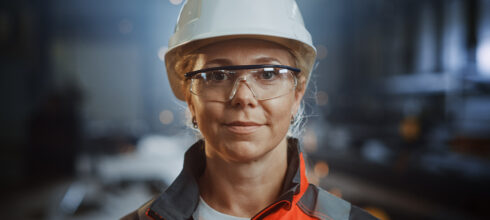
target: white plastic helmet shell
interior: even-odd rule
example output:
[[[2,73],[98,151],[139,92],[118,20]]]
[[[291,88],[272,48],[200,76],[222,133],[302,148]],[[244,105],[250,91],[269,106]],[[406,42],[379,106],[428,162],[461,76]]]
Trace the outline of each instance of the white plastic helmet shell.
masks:
[[[169,81],[176,98],[184,100],[183,82],[185,71],[178,62],[187,54],[206,45],[220,41],[237,38],[247,38],[260,39],[274,42],[289,48],[295,57],[297,67],[307,74],[308,80],[316,55],[316,50],[312,43],[311,34],[305,29],[303,19],[295,0],[187,0],[184,4],[179,16],[175,31],[169,41],[168,50],[165,56],[165,60]]]

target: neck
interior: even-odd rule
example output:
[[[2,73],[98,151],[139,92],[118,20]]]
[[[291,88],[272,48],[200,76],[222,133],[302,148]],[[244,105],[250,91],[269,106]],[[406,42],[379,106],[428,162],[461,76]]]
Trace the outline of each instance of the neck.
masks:
[[[200,192],[203,199],[213,208],[223,213],[239,217],[251,217],[273,202],[278,198],[286,174],[287,166],[287,140],[285,137],[279,144],[279,145],[262,157],[253,161],[241,162],[227,161],[218,156],[210,156],[206,153],[206,167],[204,172],[199,181]]]

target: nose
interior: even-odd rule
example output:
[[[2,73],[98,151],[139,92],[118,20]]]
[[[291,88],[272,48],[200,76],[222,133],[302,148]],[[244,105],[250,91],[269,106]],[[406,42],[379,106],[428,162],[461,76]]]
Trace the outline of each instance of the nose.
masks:
[[[248,106],[253,107],[257,105],[257,100],[253,91],[250,87],[246,79],[247,78],[241,78],[236,81],[236,82],[232,91],[230,95],[230,99],[232,106],[239,106],[243,107]]]

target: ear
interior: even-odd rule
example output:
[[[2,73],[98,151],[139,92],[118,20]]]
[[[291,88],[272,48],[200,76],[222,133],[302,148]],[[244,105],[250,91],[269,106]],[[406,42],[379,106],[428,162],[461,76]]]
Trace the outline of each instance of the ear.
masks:
[[[306,87],[305,82],[303,81],[300,86],[295,89],[294,102],[293,101],[292,111],[293,115],[296,115],[299,108],[302,100],[305,93]]]

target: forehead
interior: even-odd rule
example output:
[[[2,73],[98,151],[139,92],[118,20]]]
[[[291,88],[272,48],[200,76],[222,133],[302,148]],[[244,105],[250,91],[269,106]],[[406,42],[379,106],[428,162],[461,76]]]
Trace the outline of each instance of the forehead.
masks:
[[[287,48],[275,43],[263,40],[251,39],[232,39],[211,44],[199,49],[198,53],[202,55],[203,60],[203,64],[207,67],[213,66],[232,65],[265,64],[279,64],[294,66],[294,58]]]

